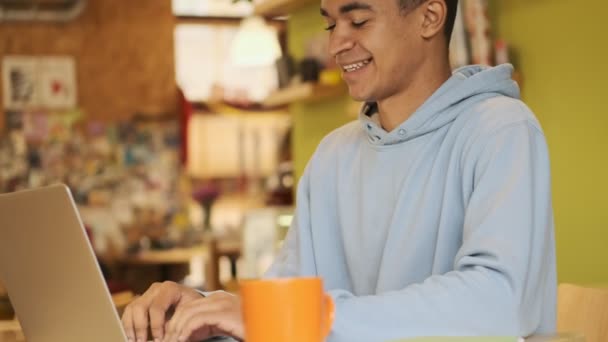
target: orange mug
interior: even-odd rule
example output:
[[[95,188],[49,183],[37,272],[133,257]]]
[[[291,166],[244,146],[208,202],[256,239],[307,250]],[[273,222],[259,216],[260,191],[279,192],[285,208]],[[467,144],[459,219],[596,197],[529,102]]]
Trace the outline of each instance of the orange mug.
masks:
[[[324,292],[321,278],[310,277],[312,278],[284,278],[257,280],[244,280],[240,282],[240,291],[245,331],[245,341],[250,342],[323,342],[329,334],[333,323],[335,308],[332,298]]]

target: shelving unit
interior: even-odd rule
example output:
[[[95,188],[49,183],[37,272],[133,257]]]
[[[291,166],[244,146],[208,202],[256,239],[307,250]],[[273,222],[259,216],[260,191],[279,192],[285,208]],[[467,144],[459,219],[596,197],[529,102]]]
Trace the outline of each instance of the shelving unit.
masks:
[[[263,101],[263,105],[267,107],[276,107],[290,104],[296,102],[314,102],[343,95],[347,93],[347,87],[342,83],[335,85],[326,85],[311,83],[300,83],[302,84],[293,85],[275,92],[270,95]]]
[[[268,96],[262,103],[263,106],[270,108],[285,106],[295,102],[311,103],[332,98],[336,98],[347,94],[347,88],[345,84],[341,83],[334,85],[328,85],[304,82],[306,83],[291,85],[286,88],[281,89]],[[319,0],[265,0],[255,6],[254,10],[255,14],[269,18],[280,17],[286,16],[307,5],[317,2]]]
[[[261,3],[256,5],[254,10],[255,14],[266,17],[270,17],[285,16],[299,8],[312,3],[319,0],[266,0]]]

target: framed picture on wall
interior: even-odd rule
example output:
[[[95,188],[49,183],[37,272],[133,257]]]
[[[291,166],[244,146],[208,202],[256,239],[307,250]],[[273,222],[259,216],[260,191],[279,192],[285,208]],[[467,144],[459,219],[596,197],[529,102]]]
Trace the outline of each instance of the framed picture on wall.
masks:
[[[2,61],[2,84],[4,97],[3,101],[5,109],[14,110],[19,110],[25,108],[35,107],[39,105],[39,95],[37,89],[36,75],[37,67],[37,61],[35,57],[19,56],[5,56]]]
[[[75,71],[75,62],[72,57],[62,56],[60,57],[45,57],[40,59],[38,65],[39,75],[38,82],[40,97],[40,103],[44,108],[63,109],[72,108],[76,107],[76,97],[77,93]]]
[[[2,83],[5,109],[12,110],[18,110],[34,108],[55,109],[68,109],[76,107],[77,101],[77,92],[75,72],[75,62],[73,58],[68,56],[47,56],[43,57],[23,56],[5,56],[2,62]]]

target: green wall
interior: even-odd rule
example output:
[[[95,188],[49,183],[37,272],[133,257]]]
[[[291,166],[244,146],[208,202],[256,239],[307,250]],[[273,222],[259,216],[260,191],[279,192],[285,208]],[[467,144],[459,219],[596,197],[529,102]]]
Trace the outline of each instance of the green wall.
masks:
[[[551,153],[554,205],[556,223],[559,281],[608,285],[608,190],[608,88],[605,84],[608,80],[608,3],[603,0],[576,1],[568,0],[492,0],[497,34],[508,40],[517,52],[517,65],[524,77],[523,98],[539,117],[545,131]],[[323,136],[333,129],[352,119],[345,114],[343,100],[337,100],[313,105],[296,104],[292,107],[294,122],[294,151],[296,174],[300,175],[308,159]],[[289,22],[290,50],[298,57],[303,56],[303,42],[306,37],[321,31],[323,23],[318,14],[318,5],[314,4],[293,15]]]
[[[608,77],[608,2],[601,0],[576,1],[568,0],[497,0],[493,12],[496,17],[498,34],[509,41],[518,54],[518,65],[524,76],[523,97],[539,118],[547,136],[552,166],[553,194],[557,239],[558,277],[561,282],[608,284],[608,101],[607,85]]]
[[[332,99],[321,102],[308,104],[300,103],[292,105],[290,109],[292,113],[293,123],[293,151],[296,176],[300,177],[310,157],[323,137],[336,128],[354,119],[352,116],[348,117],[346,108],[348,103],[348,96],[342,98]],[[311,37],[323,32],[324,22],[319,13],[319,4],[315,3],[302,9],[298,9],[297,13],[292,15],[288,21],[289,43],[289,50],[297,60],[304,57],[306,40]]]

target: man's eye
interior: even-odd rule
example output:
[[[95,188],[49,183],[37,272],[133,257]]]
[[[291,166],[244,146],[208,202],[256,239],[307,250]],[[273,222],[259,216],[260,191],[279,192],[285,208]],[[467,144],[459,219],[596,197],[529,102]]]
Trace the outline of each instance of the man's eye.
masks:
[[[361,27],[366,23],[367,23],[367,20],[363,20],[365,21],[356,22],[352,22],[352,26],[356,28],[360,28]]]
[[[334,23],[333,25],[329,25],[324,29],[327,31],[333,31],[333,29],[334,29],[336,25]]]

